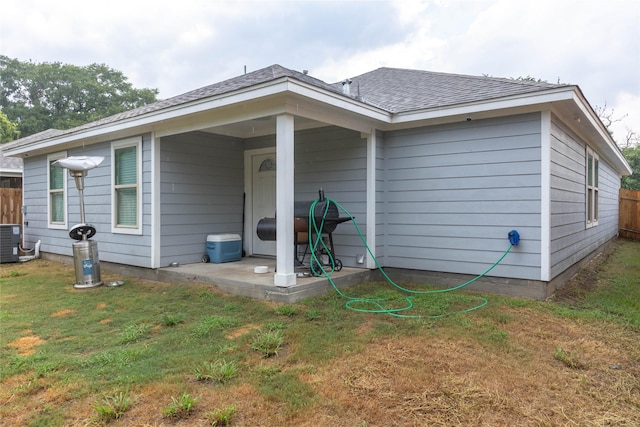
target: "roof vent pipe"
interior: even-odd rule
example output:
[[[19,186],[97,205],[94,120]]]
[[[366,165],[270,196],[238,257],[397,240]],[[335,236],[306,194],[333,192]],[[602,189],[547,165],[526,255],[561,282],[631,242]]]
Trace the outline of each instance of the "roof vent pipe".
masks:
[[[353,82],[349,79],[345,79],[342,83],[343,87],[343,94],[350,96],[350,84]]]

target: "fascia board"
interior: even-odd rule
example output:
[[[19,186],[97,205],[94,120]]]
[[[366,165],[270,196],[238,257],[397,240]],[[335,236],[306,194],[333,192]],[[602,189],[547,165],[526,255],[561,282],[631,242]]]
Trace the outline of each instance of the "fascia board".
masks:
[[[324,90],[302,82],[294,81],[290,81],[288,89],[292,93],[308,98],[312,99],[326,105],[353,113],[373,120],[387,123],[391,123],[391,113],[380,108],[363,103],[355,99],[336,93]]]
[[[576,105],[579,109],[584,117],[586,117],[589,123],[605,143],[609,152],[613,155],[613,160],[617,161],[622,170],[626,170],[626,175],[631,175],[633,171],[615,142],[595,112],[590,106],[582,94],[576,92],[573,99]]]
[[[181,104],[127,119],[124,119],[72,133],[40,141],[6,150],[7,155],[23,155],[34,150],[44,150],[48,148],[89,139],[99,138],[103,140],[111,139],[109,135],[142,128],[152,129],[154,124],[202,112],[275,94],[285,91],[287,87],[286,79],[280,79],[269,83],[252,87],[202,100],[198,100],[185,104]]]
[[[392,118],[391,125],[399,125],[416,121],[424,121],[441,119],[446,117],[470,115],[477,113],[484,113],[499,110],[511,110],[562,101],[572,100],[574,91],[572,86],[571,89],[555,89],[538,93],[520,95],[492,100],[461,104],[446,107],[395,114]]]
[[[21,177],[23,174],[23,169],[9,168],[0,168],[0,175],[6,177]]]
[[[148,131],[154,130],[155,124],[162,123],[208,111],[222,108],[280,94],[289,93],[311,99],[359,115],[371,118],[377,121],[390,122],[390,114],[384,110],[367,105],[339,94],[328,91],[287,77],[284,77],[273,81],[208,98],[194,101],[186,104],[181,104],[127,119],[123,119],[71,133],[43,140],[6,150],[7,155],[19,156],[36,151],[44,151],[53,147],[68,145],[82,141],[95,141],[112,139],[115,135],[120,135],[137,130]],[[228,122],[217,120],[207,125],[220,125]],[[162,136],[164,132],[160,131],[157,136]],[[237,122],[237,118],[227,123]]]

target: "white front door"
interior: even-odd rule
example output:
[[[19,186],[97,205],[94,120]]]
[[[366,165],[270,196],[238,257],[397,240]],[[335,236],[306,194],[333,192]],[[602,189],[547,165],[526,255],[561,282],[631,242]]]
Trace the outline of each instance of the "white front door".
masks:
[[[276,241],[264,241],[259,238],[256,231],[259,220],[263,218],[275,218],[276,200],[276,152],[259,154],[252,156],[252,219],[253,254],[275,256],[276,254]]]

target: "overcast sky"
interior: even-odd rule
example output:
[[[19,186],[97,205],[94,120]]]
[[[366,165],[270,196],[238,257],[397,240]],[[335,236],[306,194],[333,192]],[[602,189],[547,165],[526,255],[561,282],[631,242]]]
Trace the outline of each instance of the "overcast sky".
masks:
[[[159,89],[159,98],[166,98],[241,74],[274,64],[300,71],[307,70],[313,76],[332,83],[384,66],[463,74],[508,77],[528,76],[554,83],[578,84],[592,106],[613,108],[615,117],[627,116],[623,123],[640,134],[640,0],[453,0],[342,1],[198,0],[112,0],[99,2],[87,0],[3,0],[0,9],[0,54],[23,61],[67,63],[82,66],[94,63],[102,63],[123,73],[134,86]],[[621,137],[625,129],[617,127],[613,136]]]

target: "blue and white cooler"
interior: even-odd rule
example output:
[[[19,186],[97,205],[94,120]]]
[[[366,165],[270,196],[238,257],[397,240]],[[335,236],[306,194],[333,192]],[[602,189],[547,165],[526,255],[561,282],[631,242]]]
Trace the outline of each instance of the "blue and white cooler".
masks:
[[[206,251],[212,263],[222,263],[226,262],[239,261],[242,255],[241,238],[239,234],[211,234],[207,236]]]

